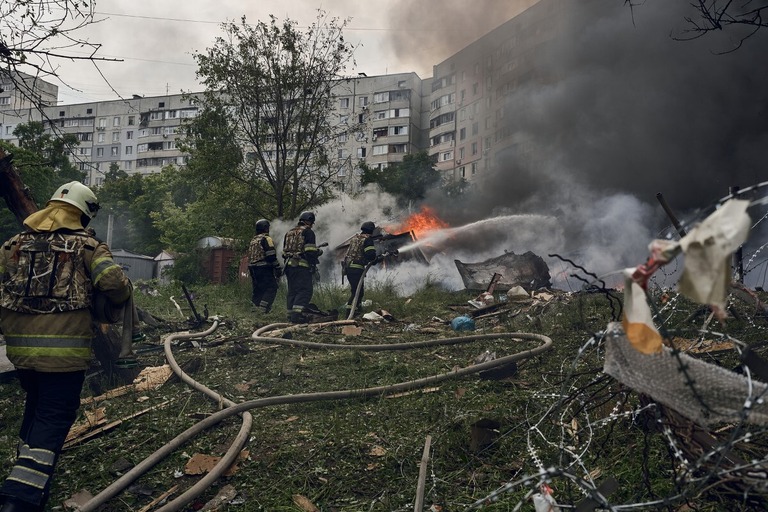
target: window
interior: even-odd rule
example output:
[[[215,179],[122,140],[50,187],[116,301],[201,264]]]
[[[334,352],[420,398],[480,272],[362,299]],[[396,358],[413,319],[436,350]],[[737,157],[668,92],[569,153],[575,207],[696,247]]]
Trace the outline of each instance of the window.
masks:
[[[339,117],[339,123],[345,125],[349,124],[348,123],[349,115],[347,114],[341,114]]]
[[[121,126],[120,125],[120,117],[114,117],[113,120],[113,127]]]
[[[465,178],[466,176],[466,171],[465,166],[463,166],[459,168],[459,173],[461,178]]]
[[[103,128],[107,127],[106,126],[106,118],[99,118],[98,123],[98,127]]]
[[[130,140],[133,139],[133,131],[127,131],[126,134],[126,139]]]
[[[479,84],[476,82],[474,83],[473,84],[473,95],[477,95],[478,93],[479,88]]]
[[[471,165],[471,174],[474,175],[476,174],[477,170],[477,163],[475,162],[474,161]]]
[[[380,103],[389,101],[389,92],[384,92],[380,93],[375,93],[373,98],[373,102],[376,103]]]
[[[128,160],[123,162],[123,167],[125,170],[129,170],[132,169],[132,161]]]
[[[128,155],[132,154],[133,152],[133,146],[125,146],[125,154]]]
[[[149,118],[151,120],[162,120],[163,118],[163,112],[162,112],[154,111],[156,112],[151,112]]]
[[[166,141],[164,144],[164,149],[169,150],[175,150],[176,148],[176,142],[174,141]]]
[[[145,128],[143,128],[139,130],[138,135],[139,138],[145,137],[149,135],[149,130]]]
[[[197,109],[186,109],[180,111],[180,117],[183,118],[193,118],[197,116]]]
[[[163,132],[163,128],[161,127],[153,127],[151,128],[150,129],[150,135],[161,135]]]
[[[93,126],[94,124],[94,120],[93,118],[90,118],[86,119],[80,119],[80,125],[83,126]]]
[[[128,125],[131,126],[135,125],[135,116],[128,116]]]
[[[90,132],[82,132],[77,134],[77,137],[79,141],[92,141],[92,133]]]
[[[358,105],[361,107],[366,107],[368,104],[368,98],[367,96],[363,96],[358,98]]]
[[[3,96],[5,97],[0,97],[0,105],[10,105],[10,96]]]
[[[364,147],[362,147],[357,149],[357,157],[360,158],[365,158],[366,156],[366,148]]]
[[[176,133],[178,127],[174,126],[170,127],[164,127],[163,132],[166,135],[172,135]]]
[[[79,162],[78,165],[78,169],[81,171],[86,171],[87,169],[87,163],[85,162]]]
[[[338,142],[343,143],[347,141],[347,133],[342,133],[338,135]]]
[[[59,117],[64,117],[65,115],[65,111],[59,111]]]
[[[147,152],[148,148],[148,146],[145,142],[144,144],[138,144],[137,147],[137,152],[140,153]]]
[[[112,135],[112,142],[119,142],[120,138],[120,132],[113,132]]]
[[[173,119],[177,118],[178,115],[176,110],[170,110],[165,112],[165,119]]]
[[[103,133],[99,133],[98,136],[98,142],[101,143],[105,142],[105,134]]]
[[[343,98],[340,98],[340,102],[339,104],[340,108],[346,109],[349,108],[350,104],[350,99],[347,97]]]
[[[479,126],[477,122],[476,122],[472,124],[472,134],[473,136],[478,134],[479,128]]]
[[[408,133],[408,126],[406,125],[404,126],[391,126],[390,125],[388,134],[391,135],[407,135]]]
[[[165,104],[164,102],[159,102],[158,105],[159,108],[164,108]]]
[[[372,154],[375,155],[382,155],[386,154],[388,150],[388,146],[386,145],[375,145],[372,150]]]
[[[463,159],[465,156],[465,148],[463,147],[462,146],[459,150],[459,159]]]
[[[79,120],[77,119],[66,119],[64,122],[64,127],[70,127],[79,126]]]
[[[446,151],[448,152],[444,152],[440,153],[440,161],[448,161],[453,159],[453,152],[451,151]]]
[[[342,148],[338,150],[338,158],[341,159],[347,158],[348,154],[347,150]]]
[[[398,88],[403,88],[407,87],[407,82],[403,80],[398,82],[397,84]]]
[[[96,149],[98,150],[97,151],[96,156],[100,157],[104,155],[104,148],[100,147]]]
[[[86,156],[90,156],[92,151],[92,148],[88,147],[79,147],[78,150],[78,155]]]
[[[87,114],[92,114],[92,108],[88,108],[86,111]]]
[[[466,128],[461,128],[459,131],[459,140],[465,140],[466,138]]]
[[[357,132],[355,139],[358,141],[365,141],[367,142],[366,136],[364,132]]]
[[[477,144],[477,142],[472,142],[471,147],[471,153],[472,155],[476,155],[478,151]]]
[[[363,114],[358,114],[358,123],[361,124],[365,123],[365,115]]]
[[[376,111],[374,114],[374,119],[378,120],[385,119],[387,118],[388,114],[389,111],[385,110],[381,111]]]
[[[111,156],[114,157],[119,156],[119,147],[114,146],[112,147],[111,148]]]

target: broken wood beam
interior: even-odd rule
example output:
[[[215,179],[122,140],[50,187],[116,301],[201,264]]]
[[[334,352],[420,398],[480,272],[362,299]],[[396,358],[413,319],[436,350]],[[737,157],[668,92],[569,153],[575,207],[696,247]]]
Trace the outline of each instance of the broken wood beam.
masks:
[[[414,512],[423,512],[423,504],[427,469],[431,444],[431,436],[428,435],[426,438],[420,465],[416,496],[414,507]]]

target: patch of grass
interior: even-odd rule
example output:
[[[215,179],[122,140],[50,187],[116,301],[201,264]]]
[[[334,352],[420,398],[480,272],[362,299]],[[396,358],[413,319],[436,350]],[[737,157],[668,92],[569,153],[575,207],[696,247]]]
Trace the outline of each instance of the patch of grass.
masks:
[[[499,381],[473,375],[406,393],[365,398],[279,405],[251,410],[253,426],[247,448],[249,453],[232,476],[224,478],[197,500],[197,506],[212,498],[225,483],[234,486],[242,503],[231,509],[253,511],[296,511],[292,496],[302,494],[325,512],[412,511],[425,437],[433,439],[424,503],[442,505],[447,510],[463,510],[509,483],[531,476],[530,484],[516,484],[483,506],[482,511],[510,511],[522,501],[524,509],[532,508],[526,494],[536,486],[541,468],[554,468],[598,484],[609,477],[616,479],[619,489],[609,497],[612,505],[653,502],[692,486],[677,482],[681,467],[671,454],[667,438],[635,412],[643,404],[639,396],[602,373],[603,348],[588,341],[615,317],[608,298],[600,293],[569,294],[557,292],[550,301],[504,305],[499,315],[476,320],[478,332],[532,332],[550,336],[555,344],[549,352],[518,362],[517,373]],[[251,311],[249,282],[222,286],[190,286],[196,308],[224,317],[221,329],[197,346],[182,340],[174,348],[175,357],[193,378],[236,402],[267,397],[382,386],[449,372],[469,366],[484,352],[500,357],[536,346],[536,342],[495,339],[393,352],[376,352],[339,348],[319,350],[251,340],[254,328],[285,319],[284,282],[272,313],[260,316]],[[116,428],[63,452],[52,491],[52,506],[84,488],[95,494],[118,477],[109,470],[123,458],[135,465],[185,429],[218,409],[218,405],[175,379],[156,390],[109,399],[94,405],[105,408],[110,421],[127,418]],[[459,336],[445,322],[470,309],[466,302],[477,294],[447,291],[433,282],[407,297],[399,297],[391,283],[385,282],[366,291],[375,309],[386,309],[397,319],[390,323],[363,323],[361,336],[343,336],[338,328],[292,332],[293,339],[342,345],[404,343]],[[176,475],[195,452],[221,456],[239,429],[239,419],[233,416],[178,449],[102,509],[117,512],[137,510],[174,485],[191,486],[199,477]],[[168,325],[150,330],[150,341],[139,348],[155,347],[170,330],[187,330],[190,311],[180,287],[172,285],[136,295],[138,306],[168,321]],[[0,402],[3,412],[0,434],[0,456],[8,469],[15,455],[22,396],[16,382],[1,387]],[[751,510],[731,490],[715,485],[688,495],[688,504],[699,510]],[[730,335],[745,339],[765,338],[766,320],[744,306],[743,316],[727,323]],[[686,321],[699,307],[673,296],[674,304],[658,300],[670,327],[689,327]],[[349,288],[320,283],[314,301],[322,309],[334,309],[347,300]],[[554,476],[550,482],[559,503],[576,504],[586,497],[572,479]],[[479,420],[496,422],[491,444],[478,448],[472,438]],[[140,353],[141,364],[154,367],[165,361],[161,350]],[[706,356],[725,368],[736,366],[739,357],[731,353]],[[750,443],[757,451],[748,457],[764,457],[765,434],[757,429]],[[100,377],[94,374],[82,394],[90,397]],[[152,406],[159,406],[147,414],[129,417]],[[180,316],[170,297],[183,308]],[[731,447],[741,454],[743,445]]]

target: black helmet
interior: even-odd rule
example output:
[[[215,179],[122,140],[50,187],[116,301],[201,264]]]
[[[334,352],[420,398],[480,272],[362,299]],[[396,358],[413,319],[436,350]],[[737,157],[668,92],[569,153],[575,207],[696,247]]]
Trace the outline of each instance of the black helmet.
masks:
[[[315,215],[313,212],[307,211],[300,214],[299,221],[301,222],[310,223],[314,223],[315,221]]]
[[[265,219],[259,219],[256,223],[255,225],[256,233],[266,233],[269,231],[270,225],[269,221]]]
[[[370,221],[367,221],[362,223],[361,228],[361,232],[368,234],[372,234],[376,226],[375,226],[374,222]]]

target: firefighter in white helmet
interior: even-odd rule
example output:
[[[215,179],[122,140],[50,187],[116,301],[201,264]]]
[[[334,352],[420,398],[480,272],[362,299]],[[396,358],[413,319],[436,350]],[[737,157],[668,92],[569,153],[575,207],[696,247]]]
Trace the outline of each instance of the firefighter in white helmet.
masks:
[[[43,510],[47,500],[55,465],[67,434],[77,415],[81,389],[91,356],[91,341],[94,336],[91,308],[95,291],[100,291],[113,304],[124,304],[131,296],[130,281],[114,261],[107,245],[91,236],[85,229],[100,207],[94,192],[81,183],[74,181],[59,187],[44,208],[28,216],[24,221],[24,231],[0,246],[0,326],[5,337],[7,356],[16,368],[19,381],[26,397],[16,462],[0,488],[1,512],[22,512]]]

